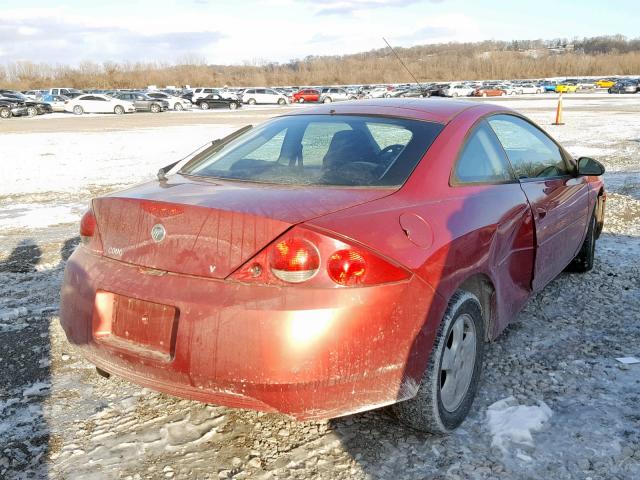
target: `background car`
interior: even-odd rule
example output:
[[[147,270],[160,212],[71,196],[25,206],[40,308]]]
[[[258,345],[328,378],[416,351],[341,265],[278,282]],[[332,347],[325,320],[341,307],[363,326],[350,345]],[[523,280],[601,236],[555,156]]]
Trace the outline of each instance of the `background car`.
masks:
[[[162,99],[157,99],[140,92],[124,92],[114,95],[114,98],[130,102],[134,104],[136,111],[147,111],[153,113],[159,113],[168,110],[169,106],[169,101]]]
[[[598,88],[609,88],[615,85],[616,81],[612,79],[601,79],[595,82],[595,83]]]
[[[46,94],[40,97],[40,101],[49,104],[51,107],[53,112],[65,112],[65,104],[71,99],[63,95],[54,95]]]
[[[27,109],[27,105],[14,99],[5,97],[0,94],[0,118],[5,119],[10,118],[14,116],[24,116],[28,115]]]
[[[633,81],[627,80],[629,81],[621,81],[617,82],[612,86],[608,89],[608,93],[614,94],[633,94],[638,93],[639,89],[640,89],[638,81]]]
[[[216,94],[211,94],[205,97],[197,99],[195,103],[196,106],[203,110],[222,108],[234,110],[242,106],[241,102],[237,100],[229,99],[223,99],[220,95]]]
[[[385,86],[378,86],[380,87],[375,87],[371,89],[365,94],[365,98],[383,98],[388,94],[389,90],[389,88]]]
[[[346,89],[342,88],[332,87],[323,88],[320,95],[319,100],[322,103],[329,103],[339,101],[353,100],[358,96],[348,93]]]
[[[521,84],[516,87],[517,92],[520,94],[541,94],[543,91],[543,87],[532,84]]]
[[[315,89],[302,89],[292,95],[293,102],[303,103],[306,102],[318,102],[320,98],[320,91]]]
[[[578,89],[577,84],[569,82],[564,82],[557,85],[556,84],[555,91],[558,93],[573,93],[577,92]]]
[[[251,88],[244,91],[242,97],[242,102],[250,105],[261,104],[274,104],[285,105],[289,103],[288,97],[270,88]]]
[[[147,91],[147,95],[152,98],[159,100],[163,100],[168,102],[169,109],[178,111],[191,109],[193,103],[188,99],[173,95],[164,92],[156,91],[148,92]]]
[[[474,88],[464,84],[452,84],[445,88],[442,92],[444,96],[451,97],[466,97],[472,95],[474,91]]]
[[[28,116],[32,117],[49,113],[53,111],[49,104],[36,100],[32,100],[28,98],[20,92],[11,90],[0,90],[0,94],[5,98],[9,99],[26,106]]]
[[[238,98],[236,94],[228,90],[215,88],[211,87],[199,87],[192,90],[192,95],[190,99],[193,104],[199,98],[203,98],[207,96],[213,94],[218,94],[221,98],[237,100]]]
[[[502,96],[507,95],[506,91],[496,86],[487,86],[478,88],[474,91],[473,96],[479,97]]]
[[[84,113],[112,113],[119,114],[132,113],[136,111],[134,104],[129,101],[104,95],[96,94],[85,94],[70,100],[65,104],[65,112],[72,112],[77,115],[81,115]]]

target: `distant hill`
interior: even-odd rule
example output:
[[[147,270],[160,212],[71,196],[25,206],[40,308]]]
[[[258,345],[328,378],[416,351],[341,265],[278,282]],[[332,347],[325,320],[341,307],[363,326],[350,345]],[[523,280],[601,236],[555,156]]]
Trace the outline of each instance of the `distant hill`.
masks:
[[[191,58],[176,65],[160,63],[119,63],[109,62],[101,64],[86,62],[74,67],[45,65],[21,62],[0,66],[0,87],[23,89],[40,88],[56,85],[80,88],[134,88],[149,85],[191,85],[224,86],[360,84],[412,82],[411,78],[388,48],[381,48],[366,52],[340,56],[309,56],[284,63],[257,62],[240,65],[207,65],[203,61]],[[490,41],[423,45],[395,49],[419,81],[535,78],[574,76],[640,75],[640,38],[628,39],[619,35],[577,39]]]

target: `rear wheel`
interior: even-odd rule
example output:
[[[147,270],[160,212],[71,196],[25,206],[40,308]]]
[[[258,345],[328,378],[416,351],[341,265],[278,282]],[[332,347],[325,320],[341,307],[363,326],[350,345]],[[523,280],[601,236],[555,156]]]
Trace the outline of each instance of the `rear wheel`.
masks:
[[[77,115],[82,115],[84,112],[83,106],[77,105],[73,107],[73,113]]]
[[[302,97],[301,96],[298,100],[299,103],[304,103],[305,101],[306,100]]]
[[[118,115],[121,115],[125,113],[124,107],[120,106],[122,105],[117,105],[114,109],[114,113]]]
[[[280,98],[277,103],[280,105],[284,105],[286,104],[286,100],[282,98]]]
[[[572,272],[583,273],[592,270],[594,264],[596,239],[597,233],[597,218],[596,220],[595,212],[591,217],[586,235],[580,250],[576,256],[568,266],[567,270]]]
[[[176,102],[174,105],[174,110],[177,111],[181,111],[185,108],[183,106],[180,102]]]
[[[483,92],[482,95],[482,97],[487,97],[487,93],[485,92]]]
[[[331,103],[332,101],[331,97],[326,97],[323,99],[323,103]]]
[[[232,110],[238,109],[237,108],[237,104],[235,102],[231,102],[229,105],[229,109]]]
[[[1,107],[0,108],[0,118],[6,119],[11,118],[12,114],[11,110],[7,107],[3,107],[5,106]]]
[[[418,430],[434,433],[447,433],[459,426],[466,417],[471,407],[479,385],[484,349],[484,324],[481,306],[476,296],[468,292],[459,290],[453,295],[439,328],[429,362],[423,376],[416,395],[411,399],[395,404],[393,407],[400,421]]]
[[[153,113],[158,113],[161,111],[161,107],[157,104],[152,104],[150,107],[150,111]]]
[[[208,110],[209,108],[209,104],[207,102],[203,102],[200,104],[200,108],[203,110]]]
[[[27,108],[27,113],[29,117],[33,117],[38,115],[38,111],[36,107],[34,106],[30,106],[28,107]]]
[[[252,98],[251,98],[246,102],[250,105],[254,105],[256,104],[256,100]]]

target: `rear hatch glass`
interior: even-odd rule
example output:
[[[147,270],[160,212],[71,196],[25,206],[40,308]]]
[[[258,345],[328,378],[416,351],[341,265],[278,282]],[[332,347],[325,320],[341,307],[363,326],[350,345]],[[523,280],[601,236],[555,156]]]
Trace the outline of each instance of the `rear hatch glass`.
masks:
[[[215,145],[196,156],[180,170],[183,174],[252,182],[293,185],[312,185],[373,187],[378,186],[389,187],[402,185],[411,173],[442,129],[442,124],[408,119],[377,116],[343,115],[296,115],[277,118],[245,133],[226,144]]]

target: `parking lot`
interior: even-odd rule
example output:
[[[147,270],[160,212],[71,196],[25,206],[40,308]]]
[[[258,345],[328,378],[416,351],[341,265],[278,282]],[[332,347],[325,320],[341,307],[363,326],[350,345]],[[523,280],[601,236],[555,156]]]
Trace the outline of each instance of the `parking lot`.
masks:
[[[104,379],[68,345],[58,321],[58,298],[65,262],[78,241],[78,221],[91,198],[154,177],[158,169],[187,155],[197,147],[247,124],[256,124],[294,109],[310,109],[310,105],[245,106],[241,109],[77,116],[58,113],[0,123],[4,181],[0,187],[0,388],[0,478],[154,478],[245,478],[570,479],[640,479],[640,364],[623,365],[614,358],[640,355],[640,95],[621,96],[602,93],[564,95],[564,126],[553,126],[557,94],[474,99],[506,105],[532,118],[576,156],[592,156],[606,165],[605,182],[608,194],[604,232],[597,245],[595,270],[583,275],[563,273],[530,301],[519,317],[486,352],[482,384],[468,420],[448,437],[423,435],[397,424],[387,408],[324,422],[297,422],[281,415],[231,409],[174,398],[132,385],[115,377]],[[552,415],[539,432],[506,438],[489,428],[488,408],[502,399],[511,407],[548,406]]]

